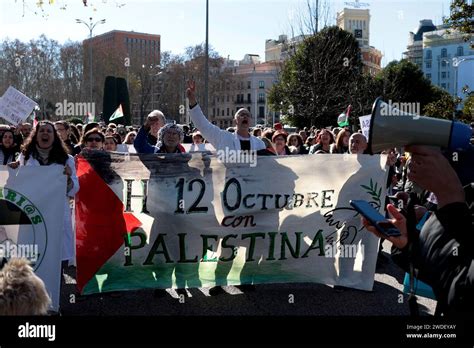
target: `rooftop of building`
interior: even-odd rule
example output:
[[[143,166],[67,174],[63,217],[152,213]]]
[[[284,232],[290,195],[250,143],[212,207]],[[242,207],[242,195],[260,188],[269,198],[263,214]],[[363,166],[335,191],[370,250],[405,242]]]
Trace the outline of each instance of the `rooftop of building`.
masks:
[[[430,19],[422,19],[424,20],[420,20],[418,27],[412,32],[410,32],[410,33],[412,37],[410,38],[414,41],[419,41],[423,40],[423,34],[426,32],[430,32],[435,30],[438,28],[432,23],[434,22]]]
[[[368,9],[350,8],[346,8],[346,6],[343,10],[337,13],[338,16],[343,13],[346,14],[361,14],[365,15],[370,13],[370,10]]]
[[[100,38],[116,34],[124,34],[130,36],[149,36],[149,37],[154,39],[159,38],[162,36],[158,34],[156,34],[144,33],[132,31],[113,30],[108,32],[107,32],[93,37],[92,39]]]

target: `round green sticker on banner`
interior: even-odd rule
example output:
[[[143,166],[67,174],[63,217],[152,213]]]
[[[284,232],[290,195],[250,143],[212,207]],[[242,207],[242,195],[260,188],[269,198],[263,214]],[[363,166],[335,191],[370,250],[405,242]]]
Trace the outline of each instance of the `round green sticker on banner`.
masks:
[[[48,240],[47,227],[42,214],[38,208],[29,199],[19,192],[6,187],[0,187],[0,255],[8,258],[15,257],[25,257],[30,260],[35,271],[40,267],[46,253]]]

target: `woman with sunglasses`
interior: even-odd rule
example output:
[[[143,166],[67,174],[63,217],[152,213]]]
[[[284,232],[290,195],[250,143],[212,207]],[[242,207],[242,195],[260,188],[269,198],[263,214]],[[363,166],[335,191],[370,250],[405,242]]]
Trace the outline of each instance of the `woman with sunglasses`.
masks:
[[[85,133],[81,140],[82,147],[82,151],[86,150],[87,151],[102,150],[104,146],[105,138],[104,134],[97,128],[93,128]]]

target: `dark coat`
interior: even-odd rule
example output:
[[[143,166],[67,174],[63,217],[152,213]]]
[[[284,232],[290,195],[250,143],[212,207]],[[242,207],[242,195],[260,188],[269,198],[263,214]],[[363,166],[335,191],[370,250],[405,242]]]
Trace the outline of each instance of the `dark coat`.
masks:
[[[465,187],[467,203],[452,203],[445,206],[435,212],[424,225],[420,233],[413,240],[412,260],[415,270],[415,276],[432,287],[438,302],[438,311],[447,314],[466,312],[474,313],[474,227],[473,223],[474,203],[474,188],[472,184]],[[392,247],[392,255],[395,262],[408,272],[409,268],[409,260],[408,247],[401,250]]]

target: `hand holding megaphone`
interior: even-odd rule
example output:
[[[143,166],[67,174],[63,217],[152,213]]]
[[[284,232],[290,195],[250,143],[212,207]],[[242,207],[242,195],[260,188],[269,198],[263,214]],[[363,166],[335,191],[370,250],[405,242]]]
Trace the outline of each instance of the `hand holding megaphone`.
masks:
[[[399,110],[386,103],[379,97],[375,102],[372,109],[372,114],[369,132],[369,141],[368,148],[371,154],[380,152],[387,148],[398,147],[403,147],[409,145],[430,145],[452,150],[465,150],[471,148],[470,139],[472,135],[472,131],[471,127],[461,122],[416,115],[406,113]]]
[[[430,146],[412,145],[405,148],[411,155],[411,159],[409,166],[408,178],[416,183],[425,190],[435,193],[438,201],[438,208],[450,203],[457,202],[464,202],[465,200],[463,188],[457,174],[446,158],[439,149]]]

